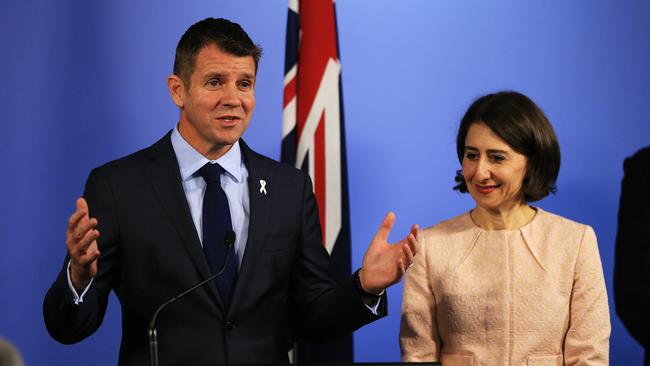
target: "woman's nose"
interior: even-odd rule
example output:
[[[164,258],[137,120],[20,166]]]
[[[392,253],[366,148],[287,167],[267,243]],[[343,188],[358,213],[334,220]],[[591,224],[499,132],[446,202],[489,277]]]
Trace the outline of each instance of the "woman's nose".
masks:
[[[489,162],[482,158],[478,160],[476,167],[476,179],[480,181],[483,181],[489,179],[491,175],[490,167]]]

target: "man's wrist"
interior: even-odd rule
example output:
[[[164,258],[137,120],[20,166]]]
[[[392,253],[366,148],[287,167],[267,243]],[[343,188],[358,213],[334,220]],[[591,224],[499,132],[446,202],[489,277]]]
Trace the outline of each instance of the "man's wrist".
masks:
[[[80,276],[79,273],[80,273],[79,268],[75,269],[75,265],[71,261],[70,265],[69,270],[70,279],[74,288],[79,292],[83,291],[88,285],[93,278],[90,276]]]
[[[67,267],[67,282],[70,290],[73,296],[73,301],[76,306],[84,302],[83,301],[84,297],[89,290],[94,278],[91,277],[89,281],[82,287],[80,288],[73,283],[72,276],[72,261],[70,260]]]
[[[370,298],[377,299],[382,297],[385,291],[383,289],[377,293],[369,292],[363,287],[360,272],[361,274],[361,269],[359,269],[353,274],[355,287],[361,296],[368,298]]]

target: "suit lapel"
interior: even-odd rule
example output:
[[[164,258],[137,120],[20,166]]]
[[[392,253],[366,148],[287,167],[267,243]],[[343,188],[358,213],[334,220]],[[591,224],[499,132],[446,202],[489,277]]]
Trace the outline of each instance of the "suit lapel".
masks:
[[[243,288],[247,284],[254,283],[255,279],[253,278],[256,259],[264,242],[268,227],[269,220],[272,209],[272,201],[274,185],[274,177],[271,170],[266,168],[266,164],[260,156],[254,152],[240,139],[240,145],[242,149],[242,154],[249,174],[248,183],[250,211],[248,235],[245,252],[242,261],[230,308],[234,310],[238,309],[242,294]]]
[[[177,160],[172,147],[170,137],[171,133],[169,133],[150,148],[151,163],[145,169],[147,177],[153,189],[160,201],[172,224],[178,233],[188,254],[196,266],[201,278],[206,278],[210,276],[211,272],[203,252],[191,215],[189,207],[183,188]],[[213,280],[207,285],[218,303],[224,309],[215,284]]]

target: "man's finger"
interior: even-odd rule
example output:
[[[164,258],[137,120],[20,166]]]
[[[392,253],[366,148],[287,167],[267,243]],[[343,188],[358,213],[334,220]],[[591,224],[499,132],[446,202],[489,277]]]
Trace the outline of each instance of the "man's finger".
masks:
[[[405,244],[403,247],[403,251],[406,256],[407,269],[413,263],[415,254],[412,250],[411,247],[411,245],[409,245],[410,241],[409,239],[406,246]],[[412,236],[412,234],[409,235]]]
[[[77,225],[79,221],[87,215],[87,211],[77,209],[69,218],[67,228],[69,233],[72,233]]]
[[[93,250],[88,252],[81,258],[83,259],[79,263],[85,266],[92,263],[93,262],[99,258],[100,252],[97,250]]]
[[[418,224],[413,224],[415,225],[412,225],[410,233],[414,235],[417,239],[417,233],[418,235],[419,228]]]
[[[93,243],[94,243],[99,236],[99,230],[93,229],[85,233],[83,237],[77,244],[75,247],[77,253],[82,256],[87,254],[88,247]]]
[[[88,205],[86,201],[83,197],[79,197],[76,201],[77,212],[78,211],[83,211],[88,212]]]
[[[417,255],[419,249],[418,247],[418,243],[416,235],[415,236],[412,232],[407,239],[407,245],[413,255],[413,256]]]
[[[67,243],[69,247],[73,247],[78,246],[80,242],[87,234],[87,233],[95,228],[97,224],[97,219],[91,219],[83,218],[78,222],[76,226],[71,233],[68,233]]]
[[[89,212],[87,203],[83,197],[81,197],[76,200],[76,209],[74,213],[70,217],[68,221],[67,229],[69,233],[72,233],[80,220],[84,218],[88,218],[88,212]]]
[[[79,240],[89,231],[96,228],[98,222],[95,218],[89,219],[85,218],[80,221],[75,229],[74,236],[75,239]]]
[[[80,257],[76,260],[77,265],[78,265],[85,268],[86,267],[92,264],[99,256],[99,252],[97,251],[98,252],[88,253]]]
[[[395,222],[395,216],[393,212],[388,212],[384,218],[380,227],[375,235],[375,239],[379,240],[382,242],[386,242]]]

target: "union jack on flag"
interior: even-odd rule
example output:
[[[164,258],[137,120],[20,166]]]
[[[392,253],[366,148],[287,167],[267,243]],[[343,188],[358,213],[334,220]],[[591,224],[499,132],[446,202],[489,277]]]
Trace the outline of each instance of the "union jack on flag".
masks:
[[[287,25],[281,160],[309,173],[314,185],[314,192],[318,203],[320,222],[323,233],[322,243],[330,254],[334,278],[340,282],[350,276],[350,236],[349,213],[341,83],[341,69],[338,48],[334,0],[290,0]],[[326,361],[331,362],[352,362],[352,340],[351,336],[342,341],[328,346],[299,344],[298,362]]]

